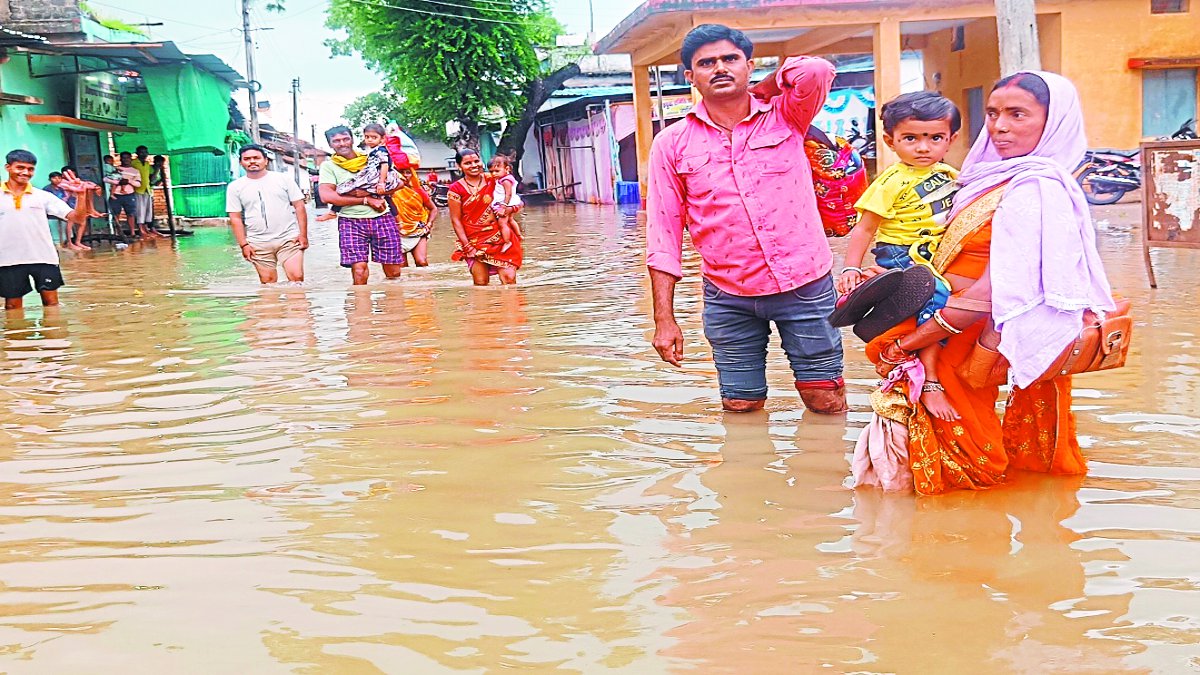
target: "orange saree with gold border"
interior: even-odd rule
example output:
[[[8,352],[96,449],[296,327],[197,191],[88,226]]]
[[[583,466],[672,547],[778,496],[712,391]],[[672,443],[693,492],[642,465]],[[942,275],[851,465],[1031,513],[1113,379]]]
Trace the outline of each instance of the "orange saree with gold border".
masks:
[[[1067,376],[1012,391],[1003,423],[995,410],[1000,388],[992,385],[973,389],[961,380],[956,370],[968,358],[986,322],[982,320],[948,339],[937,360],[937,376],[961,419],[947,422],[930,416],[918,403],[908,418],[909,463],[914,475],[914,488],[919,494],[934,495],[957,489],[984,489],[1003,482],[1008,468],[1060,474],[1083,474],[1087,469],[1075,435],[1074,418],[1070,411],[1071,383]],[[939,272],[978,280],[987,269],[992,231],[992,218],[1004,194],[1004,185],[982,195],[958,214],[948,228],[932,264]],[[881,335],[866,346],[867,357],[878,364],[880,348],[915,329],[915,320],[910,319]]]

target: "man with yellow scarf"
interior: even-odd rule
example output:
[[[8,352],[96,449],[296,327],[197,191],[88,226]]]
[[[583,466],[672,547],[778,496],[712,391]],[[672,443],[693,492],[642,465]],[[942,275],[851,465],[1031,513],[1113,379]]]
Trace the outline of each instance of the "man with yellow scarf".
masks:
[[[318,187],[321,200],[330,205],[342,207],[338,213],[340,264],[351,270],[354,285],[366,285],[369,276],[368,261],[381,264],[385,277],[392,280],[400,277],[405,259],[401,246],[397,222],[383,198],[358,190],[346,195],[337,194],[336,188],[338,184],[351,178],[366,166],[366,156],[356,152],[352,131],[344,126],[336,126],[325,132],[327,141],[335,153],[328,162],[321,164]]]

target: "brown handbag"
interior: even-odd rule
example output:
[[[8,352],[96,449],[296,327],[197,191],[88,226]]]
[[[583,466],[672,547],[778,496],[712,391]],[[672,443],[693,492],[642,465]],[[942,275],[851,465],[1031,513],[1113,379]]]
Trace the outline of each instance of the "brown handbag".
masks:
[[[1046,381],[1058,377],[1122,367],[1125,363],[1131,342],[1132,319],[1130,315],[1131,303],[1125,299],[1116,299],[1116,308],[1102,320],[1089,310],[1084,313],[1084,325],[1079,335],[1036,381]],[[1009,364],[1005,358],[997,352],[984,347],[977,342],[968,357],[956,371],[967,385],[976,388],[1007,384]]]

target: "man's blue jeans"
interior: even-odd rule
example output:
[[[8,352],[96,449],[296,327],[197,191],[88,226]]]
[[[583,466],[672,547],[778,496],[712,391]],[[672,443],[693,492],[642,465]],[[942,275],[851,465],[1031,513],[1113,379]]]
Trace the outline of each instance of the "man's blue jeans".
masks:
[[[841,378],[843,370],[843,353],[840,333],[826,319],[834,309],[835,295],[831,276],[828,275],[792,291],[764,296],[737,296],[720,290],[706,278],[703,282],[704,305],[703,314],[704,333],[711,345],[722,398],[746,400],[767,399],[766,362],[767,347],[773,321],[780,334],[781,342],[797,382],[809,382]]]

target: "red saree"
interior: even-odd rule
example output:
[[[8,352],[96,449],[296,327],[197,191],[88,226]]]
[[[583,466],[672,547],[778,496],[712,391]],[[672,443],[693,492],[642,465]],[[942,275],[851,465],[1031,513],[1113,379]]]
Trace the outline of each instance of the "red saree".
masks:
[[[996,411],[999,387],[972,388],[962,381],[956,370],[966,360],[986,322],[981,321],[948,339],[937,360],[937,375],[960,419],[946,422],[930,416],[919,403],[908,418],[908,454],[916,492],[930,496],[956,489],[983,489],[1003,482],[1008,468],[1059,474],[1084,474],[1087,468],[1075,435],[1074,418],[1070,411],[1071,385],[1069,376],[1012,391],[1003,423]],[[987,268],[991,238],[991,219],[1004,194],[1003,186],[983,195],[965,209],[950,224],[932,264],[941,272],[978,280]],[[915,320],[909,320],[881,335],[867,346],[867,357],[877,364],[881,347],[915,329]]]
[[[462,242],[456,242],[456,249],[452,256],[453,260],[479,261],[495,268],[508,268],[519,269],[523,261],[522,241],[516,237],[507,251],[501,251],[504,243],[492,206],[495,181],[489,175],[475,191],[461,179],[453,183],[449,188],[448,200],[459,203],[461,208],[461,220],[466,237],[478,253],[469,259],[462,250]]]

